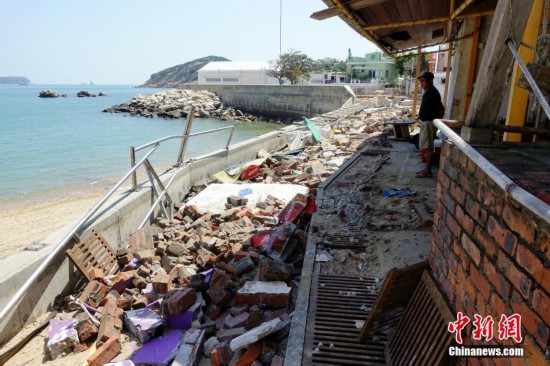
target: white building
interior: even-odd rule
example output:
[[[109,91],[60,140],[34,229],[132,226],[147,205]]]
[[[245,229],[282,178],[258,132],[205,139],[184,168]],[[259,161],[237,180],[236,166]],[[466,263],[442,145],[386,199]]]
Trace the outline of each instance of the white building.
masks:
[[[267,71],[270,65],[267,61],[217,61],[215,62],[210,62],[198,71],[198,84],[208,84],[249,85],[275,85],[279,84],[277,79],[267,75]]]
[[[314,72],[310,74],[309,84],[337,84],[346,83],[347,74],[340,72]]]

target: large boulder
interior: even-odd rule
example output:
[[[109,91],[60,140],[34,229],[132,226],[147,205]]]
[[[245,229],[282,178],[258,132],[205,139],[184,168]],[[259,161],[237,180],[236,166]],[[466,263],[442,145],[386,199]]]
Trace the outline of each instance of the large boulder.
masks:
[[[88,91],[80,91],[77,93],[77,97],[96,97],[97,95],[92,93]]]
[[[51,89],[46,89],[39,92],[39,97],[44,98],[57,98],[61,96],[58,93]]]

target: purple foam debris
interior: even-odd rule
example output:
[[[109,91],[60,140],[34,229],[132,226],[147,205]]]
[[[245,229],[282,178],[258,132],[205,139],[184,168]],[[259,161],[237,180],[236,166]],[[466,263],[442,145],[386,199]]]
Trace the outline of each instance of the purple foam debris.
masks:
[[[210,269],[206,271],[198,273],[203,276],[204,276],[206,284],[207,283],[209,283],[212,276],[213,270],[213,268]]]
[[[126,361],[122,361],[113,363],[108,363],[103,366],[135,366],[135,364],[130,360],[124,360]]]
[[[179,331],[175,331],[156,338],[146,343],[132,356],[132,360],[136,366],[164,366],[169,364],[173,360],[177,353],[181,342],[183,333]]]
[[[124,312],[124,323],[131,333],[143,343],[155,337],[157,330],[163,323],[163,319],[153,311],[147,308],[132,310]]]

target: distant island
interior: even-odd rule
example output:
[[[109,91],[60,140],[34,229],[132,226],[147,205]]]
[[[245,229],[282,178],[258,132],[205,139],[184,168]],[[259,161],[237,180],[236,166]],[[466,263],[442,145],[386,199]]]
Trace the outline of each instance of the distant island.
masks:
[[[25,85],[30,84],[30,80],[29,79],[25,77],[12,76],[9,76],[5,77],[0,77],[0,84],[14,84]]]
[[[187,62],[183,64],[171,67],[151,75],[150,79],[145,82],[141,87],[175,87],[181,84],[189,83],[198,80],[198,70],[210,62],[215,61],[229,61],[227,58],[218,56],[208,56]]]

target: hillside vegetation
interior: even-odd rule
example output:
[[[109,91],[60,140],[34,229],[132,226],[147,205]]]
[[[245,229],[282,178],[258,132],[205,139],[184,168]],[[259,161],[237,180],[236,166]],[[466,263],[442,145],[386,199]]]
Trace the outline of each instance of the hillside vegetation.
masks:
[[[180,84],[189,83],[198,79],[198,70],[210,62],[215,61],[230,61],[226,58],[217,56],[209,56],[193,60],[180,65],[174,66],[158,72],[151,75],[150,79],[145,82],[142,86],[147,87],[174,87]]]

